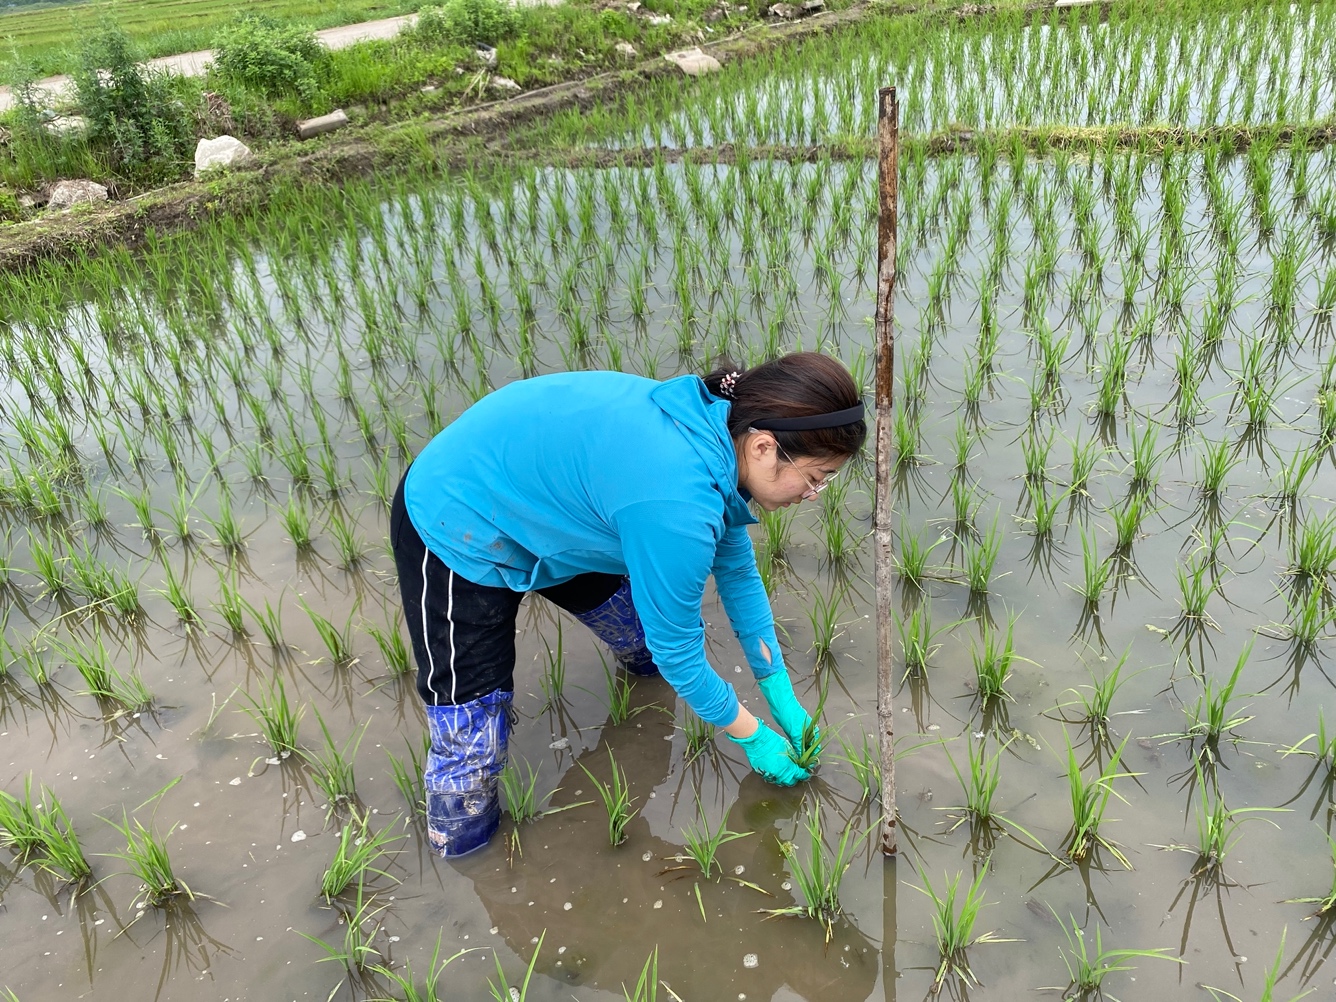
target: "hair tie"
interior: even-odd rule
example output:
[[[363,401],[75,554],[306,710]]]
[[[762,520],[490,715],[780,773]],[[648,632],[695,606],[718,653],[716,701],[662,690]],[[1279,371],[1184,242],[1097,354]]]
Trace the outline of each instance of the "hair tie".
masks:
[[[728,399],[735,399],[735,388],[737,380],[740,376],[739,372],[735,370],[722,377],[720,381],[720,394]]]

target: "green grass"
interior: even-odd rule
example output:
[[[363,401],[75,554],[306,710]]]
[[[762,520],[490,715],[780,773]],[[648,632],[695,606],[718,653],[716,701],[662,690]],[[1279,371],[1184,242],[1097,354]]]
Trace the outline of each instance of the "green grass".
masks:
[[[354,761],[357,750],[371,722],[365,722],[359,731],[355,731],[341,747],[335,740],[318,710],[316,715],[323,737],[323,752],[302,751],[302,755],[311,767],[313,782],[328,800],[331,809],[352,802],[356,796]],[[295,744],[295,719],[292,723]]]
[[[539,936],[531,958],[519,983],[514,986],[510,984],[500,962],[500,958],[494,955],[495,968],[497,977],[496,981],[488,980],[491,995],[495,1002],[526,1002],[529,986],[546,933],[545,929]]]
[[[8,59],[28,61],[39,75],[68,72],[72,61],[69,54],[71,42],[97,26],[102,18],[109,18],[126,32],[140,48],[141,59],[210,48],[217,30],[236,15],[237,6],[216,0],[119,0],[114,5],[96,2],[63,4],[28,10],[16,9],[0,15],[0,31],[9,41]],[[410,12],[416,5],[388,0],[339,0],[332,4],[318,0],[248,0],[245,12],[265,14],[318,28],[347,24]]]

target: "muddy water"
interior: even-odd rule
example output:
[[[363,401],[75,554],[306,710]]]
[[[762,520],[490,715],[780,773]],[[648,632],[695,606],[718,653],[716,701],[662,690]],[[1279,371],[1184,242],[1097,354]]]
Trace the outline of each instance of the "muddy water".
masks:
[[[618,235],[610,203],[632,204],[638,185],[688,205],[690,184],[677,169],[591,178],[553,174],[513,180],[521,220],[533,191],[538,237],[490,250],[476,205],[447,191],[367,195],[324,228],[295,212],[246,239],[207,231],[167,250],[228,292],[211,312],[150,273],[125,276],[126,302],[62,315],[64,336],[88,343],[98,397],[65,407],[90,486],[106,498],[110,526],[91,530],[72,503],[63,520],[4,510],[10,535],[7,640],[38,638],[55,680],[39,687],[14,667],[3,689],[0,761],[11,793],[28,773],[57,792],[83,839],[99,883],[77,896],[4,856],[3,981],[20,997],[347,999],[385,995],[384,979],[352,977],[300,933],[341,944],[344,929],[318,892],[339,824],[299,763],[273,762],[242,702],[278,673],[308,707],[302,742],[318,748],[317,709],[340,745],[365,729],[356,753],[357,795],[374,822],[405,834],[370,882],[384,930],[373,940],[382,962],[423,976],[438,940],[442,959],[468,949],[441,974],[441,997],[484,998],[498,960],[514,984],[540,941],[530,999],[619,998],[657,946],[660,980],[683,999],[917,998],[927,994],[938,962],[927,899],[913,887],[984,867],[987,902],[976,929],[1013,941],[972,947],[969,964],[994,998],[1067,984],[1057,912],[1111,947],[1166,948],[1185,964],[1146,960],[1108,982],[1119,997],[1173,998],[1206,984],[1253,996],[1287,929],[1284,990],[1326,986],[1329,930],[1287,899],[1324,894],[1330,885],[1328,772],[1309,758],[1279,753],[1313,731],[1329,697],[1329,638],[1303,653],[1284,640],[1289,542],[1296,519],[1324,515],[1336,486],[1328,451],[1292,506],[1273,497],[1276,464],[1317,443],[1314,397],[1331,336],[1310,314],[1332,258],[1316,238],[1302,250],[1296,328],[1272,375],[1281,390],[1267,428],[1247,430],[1229,408],[1241,343],[1265,335],[1269,272],[1289,228],[1312,227],[1307,207],[1330,195],[1330,158],[1311,153],[1309,203],[1292,203],[1286,153],[1273,157],[1282,229],[1264,239],[1248,216],[1231,326],[1202,360],[1204,411],[1182,427],[1171,410],[1177,329],[1198,341],[1217,248],[1199,158],[1187,160],[1187,304],[1181,318],[1156,308],[1154,329],[1133,351],[1126,397],[1109,423],[1090,416],[1109,340],[1123,318],[1112,208],[1093,172],[1105,285],[1073,307],[1072,280],[1083,271],[1071,192],[1085,166],[1026,165],[1015,188],[1055,193],[1061,253],[1044,313],[1058,334],[1071,333],[1059,396],[1035,426],[1055,438],[1045,480],[1055,493],[1069,480],[1070,439],[1106,443],[1087,490],[1063,502],[1050,544],[1030,535],[1021,447],[1035,362],[1021,308],[1037,210],[1012,206],[999,292],[997,372],[974,413],[964,406],[964,373],[979,344],[979,275],[1009,168],[999,168],[988,199],[964,160],[931,165],[904,206],[906,260],[897,312],[900,367],[927,343],[928,286],[960,217],[960,274],[933,335],[922,404],[922,460],[897,478],[898,527],[929,542],[945,534],[922,595],[906,588],[892,611],[873,607],[869,547],[832,569],[815,505],[803,507],[774,602],[800,695],[816,703],[809,612],[815,594],[848,586],[825,721],[851,744],[873,728],[873,615],[903,616],[926,597],[942,636],[925,676],[908,676],[897,694],[902,859],[890,865],[864,846],[842,885],[845,915],[827,946],[818,923],[761,914],[796,900],[780,850],[818,800],[830,831],[873,823],[848,766],[829,753],[816,781],[794,792],[760,783],[726,740],[688,764],[679,702],[661,681],[637,682],[633,718],[610,724],[598,651],[576,624],[564,622],[565,698],[550,706],[539,679],[558,632],[552,610],[535,601],[521,614],[514,753],[540,770],[538,789],[562,807],[594,796],[581,765],[606,778],[609,748],[628,774],[639,811],[624,846],[609,848],[599,806],[571,807],[454,864],[433,860],[393,781],[388,758],[420,742],[422,718],[410,681],[390,675],[365,626],[396,623],[396,598],[373,468],[403,469],[395,429],[416,449],[433,430],[421,387],[446,420],[487,384],[517,377],[518,281],[535,297],[535,370],[611,363],[663,377],[696,364],[675,354],[681,330],[738,354],[821,343],[855,364],[868,344],[870,304],[855,275],[867,246],[841,245],[826,221],[842,191],[856,192],[855,218],[868,220],[871,171],[833,166],[702,172],[707,199],[737,184],[738,212],[711,241],[696,208],[677,217],[686,233],[717,251],[725,287],[749,290],[747,243],[762,247],[768,297],[744,301],[736,326],[710,294],[711,265],[685,271],[703,325],[687,326],[677,291],[676,223]],[[1195,840],[1194,743],[1176,738],[1207,677],[1220,686],[1249,640],[1256,645],[1239,684],[1237,741],[1223,741],[1213,776],[1230,807],[1286,808],[1243,823],[1221,871],[1193,877],[1197,854],[1156,848]],[[163,513],[178,494],[165,452],[150,434],[141,465],[129,458],[147,421],[131,399],[141,381],[174,394],[173,331],[185,332],[191,425],[174,420],[197,539],[148,541],[116,488],[147,491]],[[244,452],[264,437],[227,368],[231,358],[282,440],[294,428],[318,455],[322,420],[345,486],[307,490],[317,542],[299,555],[278,519],[292,480],[274,448],[253,481]],[[28,534],[80,544],[141,582],[144,614],[132,624],[85,611],[78,596],[43,596]],[[1131,425],[1158,428],[1159,466],[1147,518],[1095,611],[1079,595],[1082,529],[1110,556],[1112,511],[1125,503]],[[164,909],[143,908],[106,818],[137,808],[179,775],[181,782],[134,816],[171,834],[172,859],[196,900]],[[1128,739],[1105,830],[1134,867],[1127,872],[1107,849],[1075,866],[1068,859],[1067,742],[1088,770]],[[120,715],[90,698],[55,646],[96,634],[156,693],[149,711]],[[1004,749],[996,804],[1037,841],[952,828],[961,795],[947,755],[963,766],[967,742]],[[984,617],[1004,626],[1012,615],[1019,658],[1000,706],[979,706],[970,656]],[[1181,625],[1176,570],[1218,523],[1221,585],[1199,630]],[[729,881],[702,882],[675,868],[698,803],[745,836],[720,851]],[[232,636],[216,611],[220,575],[232,575],[251,604],[281,603],[284,647]],[[1095,741],[1061,704],[1127,653],[1108,743]],[[815,233],[778,251],[742,231],[760,213],[798,213],[787,194],[818,178]],[[577,299],[595,331],[591,261],[602,245],[613,249],[606,329],[578,350],[560,277],[576,265]],[[1195,483],[1204,443],[1225,439],[1238,453],[1217,512],[1201,508]],[[759,705],[720,607],[707,601],[713,661],[752,706]],[[975,436],[965,474],[978,499],[971,527],[956,525],[950,491],[957,419]],[[995,519],[1002,546],[986,596],[962,584],[962,554]],[[356,627],[354,663],[333,666],[300,603]],[[570,202],[589,192],[593,241],[550,240],[564,189]],[[162,595],[164,563],[186,582],[208,628],[185,630]],[[236,558],[214,542],[223,481],[247,540]],[[351,524],[368,549],[360,565],[344,570],[327,523],[336,516]],[[865,534],[871,505],[865,468],[847,491],[845,517]],[[1157,297],[1157,236],[1132,297],[1132,321]],[[835,249],[843,307],[817,282],[814,246]],[[1135,207],[1146,226],[1160,210],[1158,167],[1148,164]],[[1232,160],[1221,175],[1232,198],[1246,199],[1250,173]],[[648,318],[637,323],[629,301],[644,253]],[[493,336],[476,263],[495,286],[500,318]],[[377,439],[367,444],[344,395],[368,408]],[[9,417],[10,468],[34,468]],[[96,435],[116,411],[124,405],[109,461]],[[489,210],[504,221],[505,178],[491,180]],[[458,333],[457,299],[468,303],[474,342]],[[9,383],[8,413],[29,414],[24,391]],[[376,339],[401,330],[415,361]],[[103,336],[114,308],[130,333]],[[326,251],[312,253],[291,235],[304,230]],[[340,345],[353,392],[340,389]],[[329,278],[349,286],[338,304]]]

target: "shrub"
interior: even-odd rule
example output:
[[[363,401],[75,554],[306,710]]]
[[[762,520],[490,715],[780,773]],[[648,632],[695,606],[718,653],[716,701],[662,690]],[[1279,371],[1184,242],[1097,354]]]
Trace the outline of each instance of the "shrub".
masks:
[[[317,41],[313,32],[293,25],[285,25],[261,15],[243,15],[221,30],[215,39],[213,69],[222,78],[269,96],[296,94],[308,101],[316,100],[320,91],[317,70],[327,61],[329,53]]]
[[[193,116],[175,93],[172,79],[165,73],[153,72],[138,64],[127,34],[113,26],[104,26],[88,39],[81,50],[79,64],[73,75],[80,109],[87,120],[86,140],[91,147],[106,155],[110,168],[133,177],[157,179],[178,175],[195,141]]]
[[[520,22],[516,9],[502,0],[447,0],[444,4],[437,6],[425,6],[419,10],[415,32],[419,38],[431,42],[448,42],[461,45],[474,46],[481,44],[491,45],[515,33]]]
[[[0,188],[0,222],[13,222],[22,220],[22,210],[14,193],[8,189]]]

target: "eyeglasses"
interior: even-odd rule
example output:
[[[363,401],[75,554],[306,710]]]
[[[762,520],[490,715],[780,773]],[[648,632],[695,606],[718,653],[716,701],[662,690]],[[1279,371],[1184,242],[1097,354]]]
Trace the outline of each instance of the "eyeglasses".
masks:
[[[836,471],[828,475],[818,482],[813,482],[776,441],[776,448],[786,461],[797,470],[809,489],[800,496],[804,500],[813,500],[830,485],[831,481],[837,477],[840,471]]]

